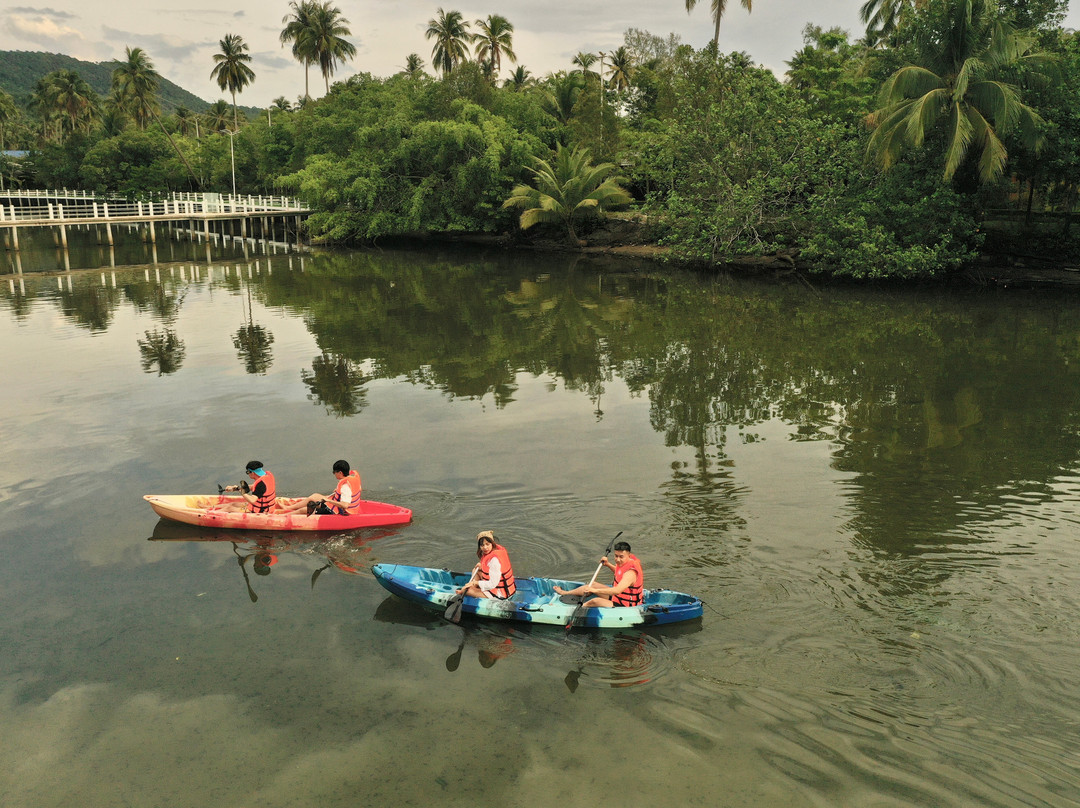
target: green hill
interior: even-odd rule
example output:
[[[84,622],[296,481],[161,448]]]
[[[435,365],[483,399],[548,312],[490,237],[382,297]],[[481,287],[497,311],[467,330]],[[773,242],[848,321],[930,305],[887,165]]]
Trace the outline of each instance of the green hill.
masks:
[[[87,62],[62,54],[20,51],[0,51],[0,87],[12,95],[19,104],[25,106],[38,80],[49,73],[58,70],[73,70],[78,72],[102,98],[109,94],[114,62]],[[210,104],[163,77],[159,86],[159,96],[162,112],[171,112],[179,106],[184,106],[195,112],[203,112]]]

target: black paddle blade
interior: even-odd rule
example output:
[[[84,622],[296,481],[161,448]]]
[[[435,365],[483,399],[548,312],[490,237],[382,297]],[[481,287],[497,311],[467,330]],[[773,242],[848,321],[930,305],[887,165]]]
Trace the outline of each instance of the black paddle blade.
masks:
[[[463,650],[460,648],[448,657],[445,663],[447,671],[452,672],[456,671],[458,669]]]
[[[565,684],[571,693],[575,692],[578,686],[581,673],[581,668],[569,672],[564,679]]]
[[[243,577],[251,603],[257,602],[258,597],[252,588],[247,573],[244,563],[247,557],[238,557],[238,562],[242,572]]]
[[[444,618],[454,623],[458,623],[460,621],[462,606],[463,594],[455,594],[448,602],[447,606],[443,614]]]
[[[325,569],[329,568],[330,564],[328,564],[318,569],[312,574],[311,581],[312,590],[318,577]]]
[[[457,650],[446,659],[446,667],[447,671],[452,672],[456,671],[460,663],[461,658],[465,641],[463,636],[462,640]]]

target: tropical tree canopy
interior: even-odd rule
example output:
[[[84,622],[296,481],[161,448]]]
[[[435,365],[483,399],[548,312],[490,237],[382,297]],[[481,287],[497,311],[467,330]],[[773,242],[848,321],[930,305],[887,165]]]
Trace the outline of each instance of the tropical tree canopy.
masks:
[[[140,129],[145,129],[150,119],[156,116],[158,107],[157,94],[160,78],[148,54],[140,48],[126,47],[124,61],[117,61],[112,76],[113,83],[121,96],[130,102],[132,116]]]
[[[405,65],[403,71],[409,78],[418,78],[424,74],[424,60],[417,53],[412,53],[407,56]]]
[[[973,150],[980,179],[987,182],[1002,174],[1009,156],[1001,137],[1015,131],[1026,148],[1037,150],[1042,144],[1041,119],[1035,110],[1023,103],[1019,85],[1008,80],[1027,74],[1030,79],[1051,68],[1052,58],[1034,50],[1035,36],[1013,30],[984,0],[957,0],[945,7],[943,25],[923,25],[915,42],[915,59],[892,74],[883,84],[879,97],[879,108],[867,118],[874,130],[867,149],[886,169],[895,163],[905,149],[922,147],[931,133],[941,128],[944,141],[943,178],[950,180]]]
[[[543,222],[560,223],[566,227],[569,240],[574,245],[580,244],[574,224],[584,215],[595,214],[610,206],[628,204],[632,198],[613,175],[617,167],[611,163],[592,164],[589,150],[580,148],[569,149],[558,145],[553,163],[536,158],[536,168],[532,170],[533,184],[518,184],[503,205],[504,208],[519,207],[524,209],[518,221],[523,230]]]
[[[334,74],[337,64],[351,59],[356,53],[356,47],[344,37],[352,35],[348,27],[349,21],[341,16],[341,10],[332,4],[331,0],[314,4],[311,18],[312,26],[308,35],[312,41],[313,60],[318,62],[323,76],[327,92],[329,92],[329,77]]]
[[[478,19],[475,23],[479,31],[474,37],[476,59],[484,68],[487,75],[493,80],[497,79],[501,66],[501,60],[504,55],[511,63],[516,63],[517,58],[512,48],[513,25],[502,15],[490,15],[485,19]]]
[[[633,59],[626,46],[621,46],[610,54],[609,78],[610,86],[621,93],[629,88],[634,70]]]
[[[304,97],[309,98],[309,67],[318,57],[314,46],[315,38],[313,34],[314,23],[313,19],[315,4],[314,0],[292,0],[289,4],[290,12],[283,17],[282,22],[285,26],[279,36],[282,46],[291,43],[293,57],[305,66],[305,88]]]
[[[118,62],[112,77],[114,86],[122,96],[133,100],[136,113],[136,120],[140,122],[140,129],[145,129],[145,118],[152,118],[156,121],[172,147],[185,166],[193,182],[197,185],[198,180],[189,162],[161,121],[158,111],[157,93],[160,77],[148,55],[140,48],[127,47],[125,61]]]
[[[239,125],[236,104],[236,94],[254,81],[255,75],[247,63],[251,61],[251,56],[247,54],[249,47],[239,35],[228,34],[219,42],[221,51],[212,56],[215,64],[210,77],[216,79],[219,88],[229,90],[233,98],[234,131],[239,131]]]
[[[100,101],[97,94],[76,70],[58,70],[44,77],[45,98],[62,116],[62,120],[68,131],[73,133],[80,129],[88,131],[93,123],[100,117]]]
[[[464,21],[463,16],[459,11],[445,11],[439,7],[436,18],[429,20],[425,35],[427,39],[435,40],[432,51],[433,67],[442,71],[445,77],[460,63],[468,59],[468,45],[473,39],[468,23]]]
[[[712,42],[718,46],[721,19],[726,11],[727,4],[727,0],[711,0],[711,12],[715,26],[714,36]],[[685,0],[685,7],[689,14],[696,6],[699,0]],[[740,0],[741,4],[748,12],[752,10],[752,0]]]
[[[912,12],[916,9],[924,9],[929,0],[867,0],[860,9],[860,18],[867,25],[866,34],[867,43],[872,46],[878,43],[884,38],[895,31],[905,20],[910,20]]]

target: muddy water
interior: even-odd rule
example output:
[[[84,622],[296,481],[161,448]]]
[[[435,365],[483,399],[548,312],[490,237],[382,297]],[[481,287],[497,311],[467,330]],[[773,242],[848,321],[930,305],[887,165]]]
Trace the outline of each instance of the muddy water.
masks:
[[[729,806],[1078,805],[1080,552],[1078,548],[1080,309],[1075,298],[1027,294],[826,290],[706,279],[634,264],[481,254],[389,253],[217,256],[143,267],[0,275],[0,805],[184,806],[589,804],[631,785],[645,804]],[[455,626],[389,596],[368,572],[376,561],[468,568],[477,531],[489,527],[505,541],[518,573],[587,578],[611,536],[620,530],[644,562],[649,584],[697,593],[708,603],[702,621],[661,631],[579,632],[471,622]],[[256,457],[273,470],[284,494],[333,490],[330,463],[343,456],[360,469],[368,497],[412,507],[412,525],[329,536],[220,533],[158,521],[140,495],[214,491]]]

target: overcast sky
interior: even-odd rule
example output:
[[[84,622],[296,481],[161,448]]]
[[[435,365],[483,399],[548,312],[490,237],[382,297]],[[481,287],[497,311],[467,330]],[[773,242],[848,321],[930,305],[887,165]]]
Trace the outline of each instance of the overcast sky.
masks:
[[[226,96],[209,77],[219,40],[229,33],[241,36],[250,48],[256,79],[237,99],[241,104],[262,107],[281,95],[294,101],[304,90],[304,70],[278,42],[283,18],[289,11],[287,0],[229,0],[228,9],[214,7],[212,0],[54,0],[47,6],[10,6],[3,9],[4,23],[0,28],[0,50],[54,51],[94,62],[123,58],[125,46],[142,47],[151,57],[159,73],[208,102]],[[622,44],[624,31],[632,27],[665,36],[672,32],[697,49],[705,45],[713,33],[708,0],[702,0],[690,15],[685,10],[685,0],[548,0],[502,0],[498,2],[444,2],[442,8],[460,11],[469,22],[498,12],[515,26],[514,46],[519,62],[537,76],[570,67],[570,60],[579,51],[609,50]],[[722,52],[743,51],[781,76],[786,62],[802,45],[802,31],[807,23],[845,28],[856,39],[862,32],[857,13],[862,0],[755,0],[750,14],[735,0],[731,0],[722,23],[720,45]],[[342,0],[336,4],[348,21],[357,53],[352,61],[339,66],[334,78],[343,79],[358,71],[386,77],[401,69],[408,54],[416,52],[430,65],[432,43],[423,37],[428,21],[436,15],[440,0]],[[311,76],[312,96],[323,95],[322,76],[315,67]],[[1080,14],[1070,10],[1065,26],[1077,28]],[[510,71],[504,63],[503,78]]]

